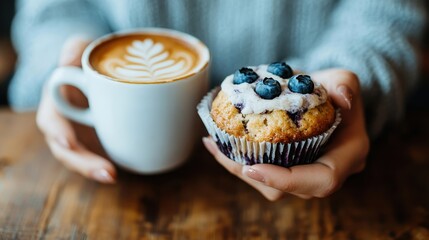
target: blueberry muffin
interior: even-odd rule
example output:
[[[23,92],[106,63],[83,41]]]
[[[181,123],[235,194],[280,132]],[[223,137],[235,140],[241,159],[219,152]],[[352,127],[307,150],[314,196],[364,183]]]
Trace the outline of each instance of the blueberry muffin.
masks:
[[[218,145],[221,151],[228,157],[240,163],[251,165],[257,163],[270,163],[287,167],[298,164],[310,163],[315,160],[319,152],[341,120],[339,112],[336,111],[331,103],[326,90],[321,84],[312,81],[311,77],[307,75],[293,75],[292,69],[284,62],[271,63],[273,64],[241,68],[231,75],[226,77],[221,86],[221,90],[215,90],[209,93],[198,106],[198,112],[207,129]]]
[[[325,89],[319,83],[314,83],[309,75],[300,75],[292,76],[292,71],[289,66],[284,63],[276,63],[268,65],[263,65],[256,67],[242,68],[233,75],[227,77],[222,84],[222,89],[213,102],[211,112],[211,116],[219,128],[236,137],[243,137],[250,141],[262,142],[287,143],[299,141],[321,134],[330,128],[335,120],[335,110],[329,100]]]

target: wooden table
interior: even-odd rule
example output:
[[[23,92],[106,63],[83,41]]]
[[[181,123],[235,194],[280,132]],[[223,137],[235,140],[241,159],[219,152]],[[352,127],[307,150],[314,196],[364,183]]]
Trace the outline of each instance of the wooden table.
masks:
[[[366,170],[361,174],[351,177],[338,193],[325,199],[302,200],[291,196],[275,203],[267,201],[256,191],[226,171],[200,146],[188,164],[171,173],[154,176],[138,176],[123,171],[119,173],[119,183],[111,186],[96,183],[69,171],[53,158],[35,124],[33,114],[17,114],[4,109],[0,111],[0,239],[238,239],[429,239],[429,112],[417,112],[408,116],[404,124],[390,132],[373,145]]]

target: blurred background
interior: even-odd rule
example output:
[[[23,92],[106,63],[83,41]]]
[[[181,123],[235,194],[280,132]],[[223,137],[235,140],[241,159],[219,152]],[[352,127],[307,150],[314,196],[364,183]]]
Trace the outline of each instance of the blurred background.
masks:
[[[11,26],[15,10],[15,0],[0,0],[0,106],[4,106],[7,105],[7,92],[8,84],[12,78],[17,57],[10,38]],[[408,104],[413,110],[414,108],[429,110],[429,94],[426,93],[429,91],[429,22],[427,25],[425,37],[425,48],[422,52],[423,62],[421,68],[421,78],[420,85],[410,97]],[[426,5],[429,9],[429,0]]]
[[[11,25],[13,17],[15,10],[15,0],[0,0],[0,105],[7,105],[7,86],[12,76],[16,60],[16,55],[13,49],[10,38],[10,33]]]

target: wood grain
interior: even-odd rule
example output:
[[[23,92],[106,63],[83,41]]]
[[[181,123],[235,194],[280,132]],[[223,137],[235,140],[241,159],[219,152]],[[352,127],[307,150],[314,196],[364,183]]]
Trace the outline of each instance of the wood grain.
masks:
[[[339,192],[325,199],[302,200],[291,196],[274,203],[266,200],[257,192],[219,166],[200,145],[187,164],[174,172],[153,176],[142,176],[120,171],[118,184],[111,186],[95,183],[67,170],[52,157],[34,123],[34,114],[17,114],[3,108],[0,112],[0,239],[239,239],[429,239],[429,138],[429,112],[418,112],[408,116],[405,123],[384,136],[373,145],[366,170],[361,174],[352,176]]]

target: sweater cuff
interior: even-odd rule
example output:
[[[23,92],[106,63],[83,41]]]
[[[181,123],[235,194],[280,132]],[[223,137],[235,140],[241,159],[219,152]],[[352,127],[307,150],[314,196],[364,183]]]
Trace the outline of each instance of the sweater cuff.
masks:
[[[11,106],[15,111],[24,111],[35,110],[39,103],[44,83],[49,77],[51,73],[57,65],[64,42],[71,36],[78,36],[89,39],[93,39],[105,34],[109,31],[106,27],[96,25],[86,22],[64,21],[58,22],[51,22],[38,27],[37,31],[33,31],[32,35],[26,34],[26,39],[18,39],[22,42],[20,42],[18,67],[13,78],[8,90],[8,99]]]

